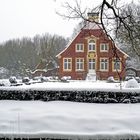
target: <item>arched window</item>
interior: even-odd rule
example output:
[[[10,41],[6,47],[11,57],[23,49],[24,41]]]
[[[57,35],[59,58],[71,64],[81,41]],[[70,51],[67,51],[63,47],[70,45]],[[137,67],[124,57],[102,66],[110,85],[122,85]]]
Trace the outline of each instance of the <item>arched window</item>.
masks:
[[[90,52],[92,52],[90,51],[95,52],[96,48],[96,42],[94,40],[90,40],[88,43],[88,51]]]

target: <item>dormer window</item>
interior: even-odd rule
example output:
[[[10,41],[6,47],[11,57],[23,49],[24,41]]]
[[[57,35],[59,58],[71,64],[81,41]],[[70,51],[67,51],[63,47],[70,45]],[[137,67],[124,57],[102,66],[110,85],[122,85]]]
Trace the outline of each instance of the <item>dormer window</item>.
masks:
[[[96,42],[94,40],[90,40],[88,43],[88,51],[91,52],[95,52],[96,48]]]
[[[100,52],[108,52],[109,47],[107,43],[104,43],[100,44]]]
[[[76,52],[84,52],[84,44],[80,43],[76,44]]]

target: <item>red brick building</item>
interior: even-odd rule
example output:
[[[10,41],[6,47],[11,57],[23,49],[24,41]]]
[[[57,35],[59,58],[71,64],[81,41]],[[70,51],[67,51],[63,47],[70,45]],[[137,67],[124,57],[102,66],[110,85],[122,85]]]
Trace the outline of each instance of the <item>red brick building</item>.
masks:
[[[122,51],[115,45],[113,43],[106,35],[103,30],[100,26],[94,23],[88,23],[77,35],[66,47],[63,51],[58,54],[57,57],[59,61],[59,72],[58,72],[60,77],[67,76],[71,76],[72,79],[82,79],[80,80],[86,79],[87,75],[90,74],[95,73],[98,80],[99,79],[106,79],[112,75],[115,79],[119,79],[119,77],[124,78],[125,76],[125,62],[128,55],[126,54]],[[98,18],[97,16],[94,20]]]

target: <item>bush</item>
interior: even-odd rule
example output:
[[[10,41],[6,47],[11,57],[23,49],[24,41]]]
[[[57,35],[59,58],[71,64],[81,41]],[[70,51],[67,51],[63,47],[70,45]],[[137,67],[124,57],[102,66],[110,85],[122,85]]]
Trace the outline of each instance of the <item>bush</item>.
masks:
[[[117,82],[115,81],[113,76],[109,76],[111,77],[108,77],[107,82],[112,83]]]
[[[23,83],[28,83],[30,81],[29,77],[24,77],[22,80]]]
[[[66,81],[71,80],[71,76],[63,76],[61,79],[62,82],[68,82]]]
[[[18,83],[17,82],[17,80],[15,76],[13,76],[9,78],[9,82],[12,84]]]
[[[135,77],[135,79],[136,79],[139,84],[140,82],[140,77]]]
[[[139,85],[137,81],[135,81],[137,80],[133,78],[133,79],[128,80],[125,86],[125,88],[139,88]]]

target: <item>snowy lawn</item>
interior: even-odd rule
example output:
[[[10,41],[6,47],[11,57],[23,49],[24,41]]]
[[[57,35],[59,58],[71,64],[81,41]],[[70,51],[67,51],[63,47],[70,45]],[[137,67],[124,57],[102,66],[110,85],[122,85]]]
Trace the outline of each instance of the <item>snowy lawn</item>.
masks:
[[[122,84],[118,83],[108,83],[105,81],[77,81],[61,82],[56,81],[54,82],[50,82],[36,83],[29,85],[25,85],[25,84],[18,86],[10,86],[7,80],[7,86],[2,86],[1,85],[0,90],[32,90],[45,90],[62,91],[66,91],[81,90],[98,91],[111,91],[120,92],[135,92],[140,93],[140,83],[139,84],[138,83],[139,87],[135,88],[126,88],[125,86],[127,82],[126,81],[121,83]],[[121,88],[119,87],[121,86]]]
[[[60,138],[77,139],[117,139],[129,138],[132,139],[140,138],[140,104],[95,104],[81,103],[69,102],[55,101],[51,102],[33,101],[12,101],[4,100],[0,102],[0,137],[4,137],[4,136],[12,138],[15,137],[22,137],[26,138],[31,137],[35,138],[36,137]]]

